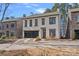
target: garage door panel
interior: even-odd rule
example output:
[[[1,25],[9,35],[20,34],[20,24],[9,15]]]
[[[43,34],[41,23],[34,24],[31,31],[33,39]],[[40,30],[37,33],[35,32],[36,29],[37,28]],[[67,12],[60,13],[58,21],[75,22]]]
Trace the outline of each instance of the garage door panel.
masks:
[[[24,33],[24,37],[27,38],[35,38],[39,35],[39,31],[25,31]]]
[[[75,30],[75,38],[78,39],[79,39],[79,30]]]

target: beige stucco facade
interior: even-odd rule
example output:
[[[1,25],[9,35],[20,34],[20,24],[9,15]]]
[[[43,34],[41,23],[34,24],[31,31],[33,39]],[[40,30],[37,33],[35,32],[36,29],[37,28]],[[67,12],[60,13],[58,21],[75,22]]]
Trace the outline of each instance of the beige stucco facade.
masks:
[[[39,36],[41,39],[43,35],[42,31],[42,28],[45,28],[46,30],[46,37],[50,37],[49,33],[49,29],[56,29],[56,34],[55,38],[60,38],[60,17],[58,12],[50,12],[52,13],[48,13],[36,15],[26,17],[23,21],[23,39],[24,37],[24,31],[39,31]],[[56,19],[56,24],[49,24],[49,18],[51,17],[56,17],[56,18],[55,21]],[[34,26],[35,24],[35,19],[38,19],[38,26]],[[45,20],[45,25],[42,25],[42,20],[40,19],[44,18]],[[32,20],[32,27],[29,26],[29,21]],[[25,27],[25,20],[27,20],[27,27]]]

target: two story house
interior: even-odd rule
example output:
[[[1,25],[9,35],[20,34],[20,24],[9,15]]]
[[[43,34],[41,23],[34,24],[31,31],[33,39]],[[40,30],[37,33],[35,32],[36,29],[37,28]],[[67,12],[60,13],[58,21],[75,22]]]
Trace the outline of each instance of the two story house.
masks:
[[[70,36],[71,40],[73,38],[79,39],[79,8],[73,8],[75,9],[70,9],[69,12],[70,26]]]
[[[60,38],[61,36],[61,32],[62,28],[60,27],[62,26],[61,23],[61,16],[59,12],[60,11],[55,11],[57,12],[46,13],[33,15],[21,18],[7,19],[1,22],[3,23],[0,23],[0,35],[5,35],[9,37],[14,36],[17,38],[23,38],[21,37],[26,38],[35,38],[39,36],[41,38],[50,38],[48,37],[54,38],[52,37],[56,38]],[[70,34],[69,32],[70,36],[71,39],[75,37],[74,36],[79,39],[79,8],[73,8],[75,9],[70,9],[68,13],[69,17],[69,28]]]
[[[23,22],[21,18],[18,18],[14,19],[6,19],[1,22],[0,23],[0,36],[3,35],[7,35],[5,36],[9,37],[22,38],[22,32]]]
[[[60,16],[58,10],[57,12],[53,12],[49,13],[39,14],[28,16],[23,20],[23,38],[35,38],[39,36],[41,38],[45,38],[49,37],[53,38],[51,37],[60,38]]]

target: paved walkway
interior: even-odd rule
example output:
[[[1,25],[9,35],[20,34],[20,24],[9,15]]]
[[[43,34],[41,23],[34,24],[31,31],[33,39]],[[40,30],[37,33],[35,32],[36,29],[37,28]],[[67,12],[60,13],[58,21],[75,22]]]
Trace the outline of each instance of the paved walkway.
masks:
[[[27,39],[22,39],[18,40],[15,42],[11,44],[12,43],[0,44],[0,50],[12,50],[23,49],[30,48],[34,48],[41,47],[39,48],[44,47],[49,47],[53,48],[56,47],[69,48],[79,48],[79,40],[73,40],[75,41],[67,40],[57,40],[47,41],[43,41],[33,42],[28,40],[30,39],[25,40]]]

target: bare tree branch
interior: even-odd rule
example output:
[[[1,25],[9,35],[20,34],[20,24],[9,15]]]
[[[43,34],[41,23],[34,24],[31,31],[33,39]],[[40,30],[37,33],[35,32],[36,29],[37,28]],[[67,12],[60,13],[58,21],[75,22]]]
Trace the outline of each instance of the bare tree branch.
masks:
[[[1,23],[3,21],[5,14],[9,5],[9,3],[6,3],[5,6],[5,8],[4,8],[1,20]]]

